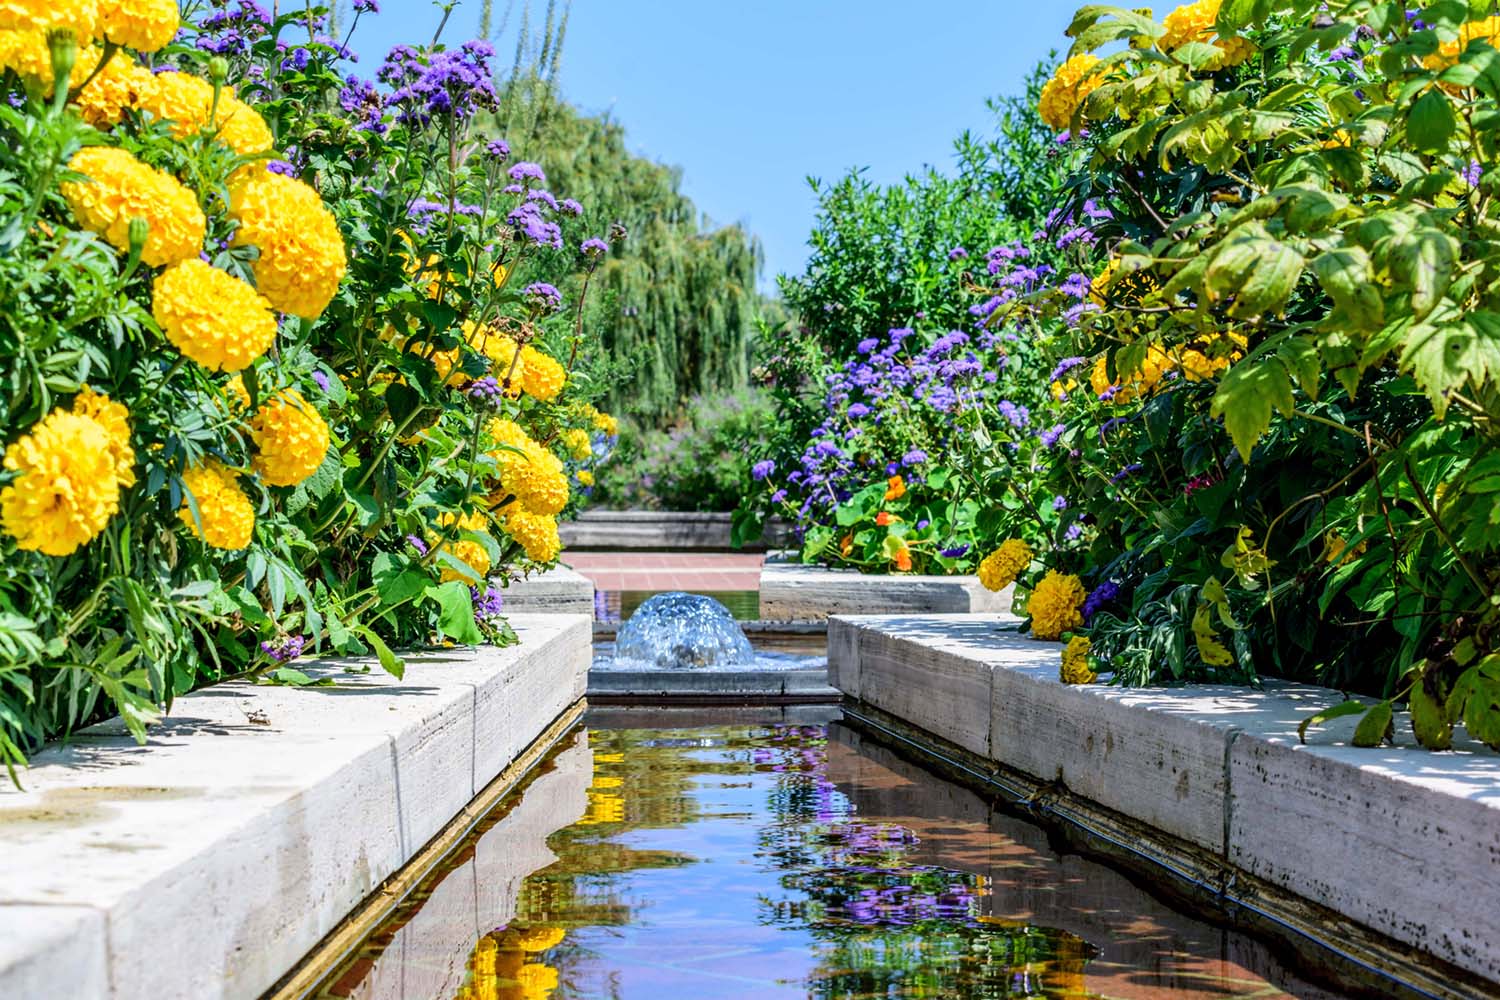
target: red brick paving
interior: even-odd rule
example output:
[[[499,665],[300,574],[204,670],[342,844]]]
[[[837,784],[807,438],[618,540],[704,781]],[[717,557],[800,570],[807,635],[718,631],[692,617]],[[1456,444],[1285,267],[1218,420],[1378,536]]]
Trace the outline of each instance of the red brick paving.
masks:
[[[732,553],[609,553],[568,551],[562,560],[581,574],[591,579],[598,591],[648,591],[671,590],[708,591],[753,591],[758,589],[764,555]]]

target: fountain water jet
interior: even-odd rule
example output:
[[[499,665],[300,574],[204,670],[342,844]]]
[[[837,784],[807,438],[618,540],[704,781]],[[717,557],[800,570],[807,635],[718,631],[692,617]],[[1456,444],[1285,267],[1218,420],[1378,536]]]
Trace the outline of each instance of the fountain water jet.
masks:
[[[756,662],[756,655],[741,628],[724,605],[709,597],[678,592],[657,594],[642,604],[617,632],[614,658],[617,665],[627,665],[641,669],[679,670],[730,669],[752,667]]]

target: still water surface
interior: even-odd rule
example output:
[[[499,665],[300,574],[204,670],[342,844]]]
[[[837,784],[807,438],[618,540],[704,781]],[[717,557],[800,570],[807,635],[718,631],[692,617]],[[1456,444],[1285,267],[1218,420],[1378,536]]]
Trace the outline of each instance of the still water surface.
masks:
[[[1255,941],[1175,912],[1110,868],[1053,849],[1044,830],[1005,813],[840,723],[801,725],[740,723],[643,728],[616,715],[573,733],[349,962],[329,975],[318,996],[343,998],[497,1000],[627,998],[631,1000],[750,1000],[754,998],[1087,998],[1336,997],[1302,981]]]

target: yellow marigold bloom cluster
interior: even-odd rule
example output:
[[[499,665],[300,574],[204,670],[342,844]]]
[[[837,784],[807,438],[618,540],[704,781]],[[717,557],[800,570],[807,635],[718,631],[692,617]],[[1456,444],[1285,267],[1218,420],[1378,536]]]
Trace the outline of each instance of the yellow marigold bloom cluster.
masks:
[[[12,483],[0,491],[0,528],[15,538],[19,549],[55,556],[69,555],[98,535],[118,509],[121,483],[114,444],[109,430],[91,417],[56,409],[4,451],[3,469],[18,474]]]
[[[561,441],[571,457],[578,461],[585,461],[592,457],[592,444],[588,431],[580,428],[571,428],[564,431],[561,436]]]
[[[1425,58],[1424,63],[1429,69],[1440,70],[1457,64],[1471,42],[1477,40],[1488,42],[1492,45],[1500,44],[1496,40],[1500,33],[1500,16],[1491,16],[1467,23],[1459,29],[1457,38],[1452,41],[1440,43],[1438,52]]]
[[[81,43],[94,39],[98,29],[99,10],[97,0],[0,0],[0,31],[26,31],[71,30],[77,40]]]
[[[261,404],[250,422],[251,432],[257,451],[252,466],[265,482],[277,486],[295,486],[310,477],[324,461],[330,442],[329,428],[320,414],[295,389],[285,389]]]
[[[116,478],[122,488],[128,488],[136,482],[134,470],[135,456],[131,441],[131,432],[128,409],[123,404],[112,401],[107,395],[95,392],[91,387],[84,385],[74,400],[73,413],[92,419],[105,430],[109,443],[109,452],[114,464]]]
[[[122,252],[129,250],[129,227],[132,219],[143,218],[149,227],[141,258],[148,266],[164,266],[198,256],[204,240],[206,220],[194,194],[167,173],[149,167],[124,150],[107,147],[86,147],[73,156],[68,168],[86,176],[87,180],[64,182],[60,190],[81,226],[97,233]]]
[[[176,34],[181,24],[177,0],[102,0],[99,10],[99,27],[107,40],[117,45],[143,52],[154,52],[169,43]]]
[[[583,469],[578,471],[576,475],[578,480],[579,484],[585,487],[592,487],[595,483],[595,477],[591,470]]]
[[[304,182],[262,169],[248,172],[231,185],[232,212],[238,224],[235,245],[255,245],[261,253],[253,268],[259,290],[278,310],[308,319],[316,319],[330,302],[347,270],[345,244],[332,215],[325,209],[317,192]]]
[[[1089,684],[1098,679],[1090,663],[1090,640],[1083,636],[1074,636],[1069,641],[1062,652],[1059,680],[1065,684]]]
[[[485,546],[473,540],[461,537],[456,540],[439,540],[437,547],[453,556],[467,567],[467,572],[446,562],[441,567],[441,583],[459,580],[473,584],[483,582],[488,576],[491,566],[491,559]],[[456,528],[462,531],[485,533],[489,525],[489,519],[481,511],[465,515],[449,512],[439,516],[439,525],[444,528]]]
[[[552,452],[535,441],[512,420],[496,419],[487,427],[492,441],[510,448],[497,448],[491,453],[500,466],[497,501],[511,495],[527,512],[544,515],[556,515],[564,509],[570,496],[568,480],[562,461]]]
[[[1219,373],[1227,369],[1231,362],[1230,358],[1212,358],[1200,351],[1193,349],[1183,350],[1181,368],[1186,380],[1195,382],[1211,380]]]
[[[562,545],[555,517],[531,513],[524,510],[510,510],[505,516],[502,525],[505,532],[520,545],[529,559],[539,563],[549,563],[556,559],[561,550]]]
[[[619,432],[618,425],[616,418],[591,406],[586,406],[583,413],[591,422],[594,428],[609,437],[617,437]]]
[[[1081,627],[1083,623],[1081,609],[1087,594],[1078,577],[1049,570],[1031,593],[1028,603],[1032,632],[1039,639],[1058,640],[1064,632]]]
[[[1111,383],[1108,376],[1107,358],[1103,354],[1097,359],[1090,375],[1090,385],[1095,394],[1117,405],[1127,404],[1156,390],[1168,373],[1176,368],[1175,361],[1158,345],[1151,345],[1139,370],[1122,382]]]
[[[1088,52],[1071,57],[1062,64],[1043,88],[1039,101],[1038,110],[1043,121],[1058,132],[1068,128],[1074,115],[1090,93],[1103,83],[1103,75],[1091,72],[1101,60]]]
[[[142,96],[155,85],[155,77],[150,71],[133,60],[117,53],[78,95],[75,103],[85,121],[97,128],[106,128],[120,123],[125,110],[137,106]]]
[[[273,136],[260,113],[236,97],[233,87],[221,87],[216,108],[213,84],[189,73],[167,72],[155,76],[153,86],[138,96],[137,106],[158,119],[171,123],[171,133],[178,138],[185,138],[211,128],[220,142],[241,155],[253,155],[271,150],[274,144]]]
[[[185,497],[178,517],[195,535],[211,547],[232,551],[246,548],[251,542],[255,520],[254,507],[240,486],[236,474],[217,459],[210,459],[185,469],[182,479],[185,492],[191,494],[197,506],[200,520],[196,519]]]
[[[54,82],[51,53],[44,30],[21,30],[17,31],[0,31],[0,68],[12,69],[31,86],[50,92]],[[81,85],[97,63],[97,53],[87,49],[81,49],[69,76],[70,87]]]
[[[1012,584],[1034,559],[1034,551],[1024,540],[1012,538],[1006,541],[982,560],[977,571],[978,578],[986,589],[997,592]]]
[[[1170,52],[1190,42],[1214,43],[1222,54],[1207,67],[1215,71],[1242,63],[1254,53],[1254,46],[1246,39],[1238,37],[1217,38],[1214,26],[1221,8],[1221,0],[1198,0],[1194,2],[1180,6],[1167,14],[1163,20],[1165,31],[1158,44],[1163,51]]]
[[[240,371],[267,351],[274,342],[277,332],[276,317],[268,302],[245,282],[194,257],[168,267],[156,279],[153,286],[153,314],[169,341],[188,358],[211,370]]]
[[[529,344],[521,349],[520,367],[521,371],[520,383],[523,390],[529,395],[543,402],[551,402],[560,394],[566,383],[567,374],[563,364]]]
[[[513,339],[496,331],[466,325],[466,339],[470,346],[490,360],[493,374],[501,383],[508,397],[516,398],[523,392],[543,402],[552,402],[565,386],[567,374],[563,366],[550,356],[530,345],[519,347]]]

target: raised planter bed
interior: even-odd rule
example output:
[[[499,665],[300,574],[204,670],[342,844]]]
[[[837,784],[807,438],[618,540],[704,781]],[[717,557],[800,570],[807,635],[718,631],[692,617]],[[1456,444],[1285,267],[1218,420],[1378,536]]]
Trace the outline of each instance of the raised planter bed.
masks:
[[[506,613],[564,613],[594,615],[594,585],[588,578],[566,566],[560,565],[544,572],[511,581],[502,591]]]
[[[248,998],[259,996],[458,816],[472,800],[582,698],[591,657],[589,619],[572,615],[517,615],[511,620],[523,642],[509,649],[457,649],[412,656],[402,683],[378,671],[352,675],[341,662],[309,663],[304,671],[337,680],[335,687],[311,690],[227,683],[182,697],[145,746],[136,746],[118,722],[96,725],[37,755],[22,777],[26,789],[0,788],[0,824],[7,848],[0,855],[0,996]]]
[[[589,551],[608,551],[631,550],[664,552],[677,551],[734,551],[731,541],[731,513],[586,510],[574,520],[558,526],[566,547]],[[763,551],[785,545],[790,532],[783,523],[773,522],[767,525],[764,539],[743,547],[742,551]]]
[[[1308,745],[1298,745],[1299,722],[1342,699],[1336,691],[1268,681],[1263,691],[1219,685],[1157,690],[1063,685],[1057,681],[1059,646],[1026,639],[989,615],[835,618],[829,630],[829,680],[849,697],[929,734],[980,769],[990,765],[1031,778],[1035,799],[1075,804],[1076,809],[1119,818],[1167,856],[1160,863],[1183,870],[1198,865],[1203,880],[1222,886],[1225,895],[1271,913],[1285,899],[1346,918],[1356,927],[1303,919],[1298,931],[1339,947],[1352,932],[1395,943],[1393,962],[1414,950],[1495,984],[1500,983],[1500,859],[1500,756],[1472,741],[1456,741],[1453,753],[1433,753],[1414,746],[1407,719],[1396,718],[1397,746],[1361,750],[1350,745],[1353,718],[1310,731]],[[1454,982],[1434,995],[1481,995]]]
[[[805,565],[788,561],[768,560],[762,570],[760,581],[760,612],[763,619],[781,621],[820,621],[834,615],[932,613],[1004,613],[1009,611],[1014,597],[1010,588],[997,593],[986,590],[974,576],[867,575],[857,571]]]

